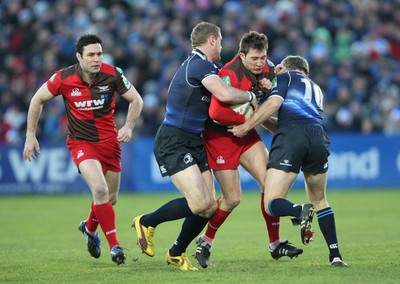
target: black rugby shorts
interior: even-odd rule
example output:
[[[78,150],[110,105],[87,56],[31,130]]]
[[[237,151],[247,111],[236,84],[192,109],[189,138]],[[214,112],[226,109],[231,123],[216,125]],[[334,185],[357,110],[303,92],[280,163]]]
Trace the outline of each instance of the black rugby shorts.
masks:
[[[206,153],[203,141],[200,135],[193,134],[180,129],[162,124],[159,129],[156,136],[154,146],[154,152],[157,163],[158,163],[160,172],[163,177],[175,174],[193,165],[197,164],[201,172],[209,170]]]

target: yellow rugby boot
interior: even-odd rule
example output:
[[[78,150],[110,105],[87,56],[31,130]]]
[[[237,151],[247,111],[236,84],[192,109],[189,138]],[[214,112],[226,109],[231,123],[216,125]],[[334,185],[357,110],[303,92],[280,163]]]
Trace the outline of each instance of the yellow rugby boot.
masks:
[[[137,236],[137,243],[143,253],[151,257],[153,257],[155,253],[154,249],[153,240],[155,228],[150,226],[148,227],[143,226],[140,222],[140,221],[143,216],[144,215],[141,215],[134,218],[132,225],[135,228]]]
[[[179,256],[171,256],[168,250],[166,257],[166,260],[168,265],[171,264],[178,266],[180,270],[186,271],[189,270],[193,271],[197,271],[198,269],[192,265],[187,256],[186,253],[183,253]]]

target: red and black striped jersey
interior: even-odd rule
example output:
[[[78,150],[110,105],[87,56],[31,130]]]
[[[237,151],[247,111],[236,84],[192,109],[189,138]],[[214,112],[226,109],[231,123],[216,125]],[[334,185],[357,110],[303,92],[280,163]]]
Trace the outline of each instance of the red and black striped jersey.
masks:
[[[63,96],[65,106],[69,124],[68,127],[69,132],[68,137],[75,140],[81,140],[93,142],[100,142],[111,138],[116,139],[117,133],[114,116],[115,106],[115,92],[123,94],[129,90],[131,84],[124,76],[122,70],[109,64],[103,63],[99,72],[93,80],[89,83],[84,82],[82,78],[82,70],[79,64],[76,64],[56,72],[47,82],[48,89],[54,96],[61,95]]]

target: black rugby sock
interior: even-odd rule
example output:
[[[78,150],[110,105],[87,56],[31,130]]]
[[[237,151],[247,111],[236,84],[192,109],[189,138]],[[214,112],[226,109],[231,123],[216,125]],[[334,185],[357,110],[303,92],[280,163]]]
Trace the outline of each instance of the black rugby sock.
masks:
[[[158,209],[149,214],[144,215],[141,220],[141,224],[147,227],[149,226],[154,227],[162,223],[167,221],[171,221],[183,218],[194,215],[188,205],[186,198],[178,198],[173,200],[172,200],[162,206]]]
[[[329,256],[330,261],[332,261],[334,257],[341,257],[340,253],[339,253],[337,237],[335,224],[335,220],[333,210],[329,207],[324,209],[317,212],[318,221],[320,229],[325,239],[330,253]]]
[[[185,252],[191,241],[197,237],[202,231],[206,225],[209,219],[208,218],[204,218],[198,215],[194,215],[186,218],[183,223],[181,231],[177,239],[174,244],[170,250],[171,256],[176,256],[180,255]]]

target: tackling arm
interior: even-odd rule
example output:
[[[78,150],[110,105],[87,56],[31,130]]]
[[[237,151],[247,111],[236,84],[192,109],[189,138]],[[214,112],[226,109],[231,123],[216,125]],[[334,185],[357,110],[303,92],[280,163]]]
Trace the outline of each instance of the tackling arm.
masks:
[[[280,108],[283,103],[283,98],[279,96],[273,96],[268,98],[253,115],[252,117],[243,124],[234,127],[228,130],[238,137],[242,137],[246,135],[249,130],[269,119],[270,119],[273,114]]]
[[[254,94],[250,92],[241,90],[228,85],[218,76],[209,76],[203,79],[202,83],[207,89],[209,91],[221,102],[228,104],[237,104],[244,103],[250,101],[253,108],[256,110],[258,106],[256,98]]]

